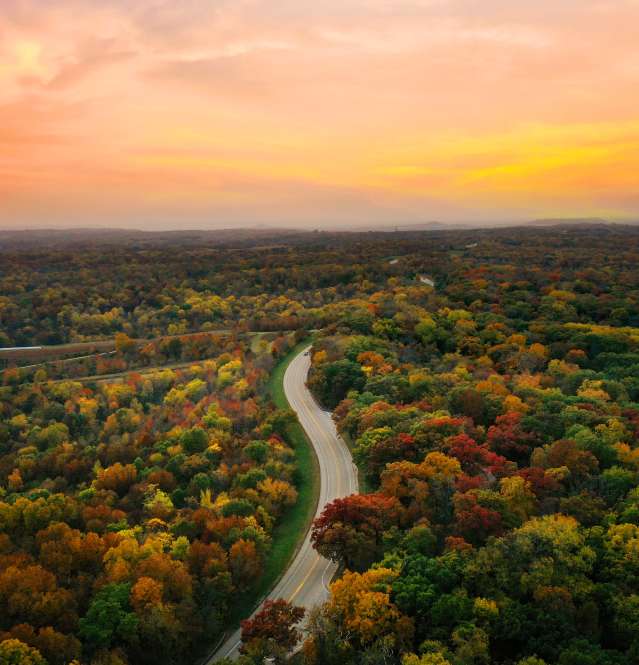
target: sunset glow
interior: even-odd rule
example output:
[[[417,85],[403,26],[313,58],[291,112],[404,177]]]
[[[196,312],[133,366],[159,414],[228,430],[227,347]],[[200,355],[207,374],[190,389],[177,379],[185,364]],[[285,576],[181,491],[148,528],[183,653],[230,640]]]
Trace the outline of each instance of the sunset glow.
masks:
[[[5,228],[61,226],[199,227],[262,223],[276,224],[405,223],[428,221],[503,221],[562,216],[605,216],[617,219],[639,219],[639,2],[635,0],[576,0],[524,2],[452,0],[201,1],[131,0],[3,0],[0,6],[0,223]]]

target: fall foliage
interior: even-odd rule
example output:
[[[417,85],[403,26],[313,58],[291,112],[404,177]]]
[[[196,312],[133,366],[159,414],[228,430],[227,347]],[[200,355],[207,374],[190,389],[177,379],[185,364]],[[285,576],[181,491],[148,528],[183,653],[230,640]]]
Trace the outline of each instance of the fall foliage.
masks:
[[[66,246],[10,245],[1,249],[0,345],[62,345],[0,354],[3,365],[0,392],[0,661],[18,665],[179,665],[193,662],[225,631],[237,597],[255,595],[282,518],[301,495],[295,455],[284,436],[292,413],[273,409],[264,387],[277,359],[312,329],[316,330],[309,387],[332,414],[360,469],[362,494],[330,503],[312,527],[314,547],[341,566],[326,604],[309,612],[304,645],[295,657],[305,665],[627,665],[639,660],[639,489],[639,234],[634,227],[534,228],[355,234],[291,234],[265,246],[248,241],[201,245],[191,242]],[[299,610],[282,603],[267,606],[246,625],[244,663],[270,655],[285,663],[298,637]]]

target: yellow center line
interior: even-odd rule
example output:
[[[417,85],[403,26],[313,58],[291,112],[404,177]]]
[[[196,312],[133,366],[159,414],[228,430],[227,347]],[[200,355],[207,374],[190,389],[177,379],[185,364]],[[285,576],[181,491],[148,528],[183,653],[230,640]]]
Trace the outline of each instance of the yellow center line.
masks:
[[[294,591],[289,597],[289,601],[292,601],[298,594],[316,567],[320,559],[319,554],[315,560],[313,564],[307,574]]]

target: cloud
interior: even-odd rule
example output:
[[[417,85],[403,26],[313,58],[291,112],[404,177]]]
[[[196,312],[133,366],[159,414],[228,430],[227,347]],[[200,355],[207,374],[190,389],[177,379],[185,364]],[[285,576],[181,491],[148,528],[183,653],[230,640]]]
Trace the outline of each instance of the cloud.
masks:
[[[99,39],[83,47],[62,62],[55,73],[46,83],[47,88],[60,89],[75,85],[83,80],[96,75],[100,69],[118,63],[125,63],[133,59],[137,55],[135,51],[121,47],[114,39]]]
[[[329,217],[477,215],[549,205],[581,210],[580,199],[595,207],[618,200],[620,209],[636,212],[637,144],[629,128],[639,120],[639,69],[635,50],[639,3],[629,0],[572,0],[513,3],[505,0],[286,0],[187,0],[179,3],[169,0],[3,0],[0,12],[0,170],[4,215],[38,216],[47,208],[89,218],[105,205],[126,219],[181,210],[184,218],[227,213],[235,219],[259,218],[260,210],[289,219]]]

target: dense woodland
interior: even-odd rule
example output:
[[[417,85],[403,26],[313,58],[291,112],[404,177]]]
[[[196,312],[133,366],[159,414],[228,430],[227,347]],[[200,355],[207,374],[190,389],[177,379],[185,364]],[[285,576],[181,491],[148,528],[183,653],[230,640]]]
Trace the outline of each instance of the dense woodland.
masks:
[[[395,663],[429,665],[509,664],[616,665],[639,662],[639,487],[639,327],[639,272],[633,258],[637,252],[634,236],[613,248],[604,237],[590,244],[582,235],[564,234],[521,245],[508,238],[499,247],[479,245],[476,257],[454,257],[437,293],[397,284],[371,297],[365,307],[326,330],[314,348],[311,387],[332,410],[339,429],[349,441],[369,492],[332,503],[314,525],[313,540],[318,551],[344,565],[345,575],[333,585],[331,601],[311,618],[312,638],[306,646],[307,662],[324,664]]]
[[[294,659],[306,665],[623,665],[639,662],[639,229],[588,227],[379,234],[304,234],[245,242],[109,244],[14,247],[1,255],[0,318],[2,345],[55,344],[117,338],[113,355],[69,364],[4,370],[0,398],[0,658],[12,663],[109,665],[194,662],[196,652],[222,632],[236,593],[255,588],[276,522],[297,499],[295,456],[284,434],[290,414],[274,410],[265,393],[265,380],[293,337],[252,338],[248,331],[316,330],[309,386],[333,414],[359,465],[362,494],[331,503],[313,526],[314,547],[342,565],[327,605],[307,615],[309,633]],[[302,636],[294,627],[302,612],[284,603],[269,605],[244,628],[244,662],[258,664],[269,654],[282,663]],[[83,380],[82,376],[128,370],[121,378]]]
[[[238,593],[249,593],[260,578],[275,522],[296,500],[294,454],[282,437],[290,414],[274,410],[264,394],[264,384],[274,363],[273,353],[287,349],[287,339],[261,345],[255,350],[230,336],[208,359],[179,370],[160,368],[142,374],[132,372],[118,380],[95,382],[64,380],[4,385],[0,390],[2,417],[0,434],[0,641],[14,639],[36,650],[50,665],[61,665],[75,661],[114,665],[122,663],[191,663],[200,649],[221,634]]]

